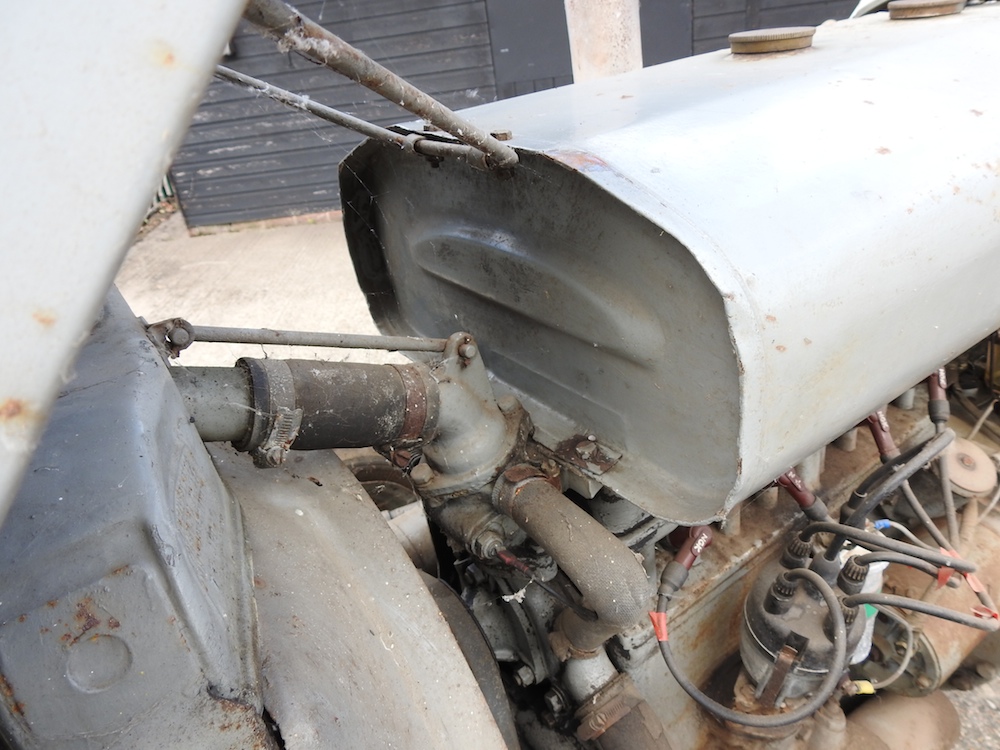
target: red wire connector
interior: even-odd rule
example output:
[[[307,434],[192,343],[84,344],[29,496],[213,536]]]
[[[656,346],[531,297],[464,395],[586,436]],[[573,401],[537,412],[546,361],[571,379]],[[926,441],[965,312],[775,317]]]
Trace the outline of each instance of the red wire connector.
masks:
[[[790,469],[776,479],[777,484],[786,490],[808,518],[813,521],[826,521],[831,520],[828,509],[805,484],[794,469]]]
[[[699,556],[713,541],[713,530],[707,526],[694,526],[696,527],[679,528],[670,534],[670,542],[680,545],[674,559],[667,565],[662,573],[658,593],[661,605],[657,611],[648,613],[658,641],[668,641],[667,618],[664,606],[684,584],[691,568]]]

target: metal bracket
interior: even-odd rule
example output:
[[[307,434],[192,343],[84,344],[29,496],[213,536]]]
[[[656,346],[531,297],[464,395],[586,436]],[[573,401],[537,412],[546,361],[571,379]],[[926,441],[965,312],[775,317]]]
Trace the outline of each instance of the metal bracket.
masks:
[[[273,468],[283,464],[287,453],[298,434],[301,425],[302,415],[302,409],[290,409],[286,407],[278,407],[273,415],[272,428],[262,444],[254,449],[251,453],[254,463],[258,468]]]
[[[601,475],[613,467],[620,459],[622,454],[598,443],[597,438],[593,435],[587,435],[579,434],[571,437],[559,443],[553,451],[554,455],[563,461],[585,470],[593,475]]]
[[[181,318],[174,318],[165,320],[149,325],[143,318],[139,318],[140,323],[144,326],[147,336],[150,340],[162,354],[170,358],[177,358],[182,350],[186,349],[195,339],[194,327],[187,321]]]

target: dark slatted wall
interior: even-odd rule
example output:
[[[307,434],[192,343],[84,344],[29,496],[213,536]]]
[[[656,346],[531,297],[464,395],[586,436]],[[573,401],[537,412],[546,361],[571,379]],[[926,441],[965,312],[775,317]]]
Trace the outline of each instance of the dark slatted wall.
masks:
[[[728,34],[744,30],[788,26],[816,26],[829,19],[845,19],[857,4],[857,0],[823,0],[819,2],[803,0],[693,0],[693,54],[728,48]]]
[[[563,0],[310,0],[296,4],[302,11],[452,108],[457,109],[571,82],[571,66]],[[337,164],[361,138],[353,133],[219,82],[212,82],[171,172],[189,226],[224,224],[338,209]],[[830,18],[847,18],[856,0],[642,0],[641,13],[644,60],[647,65],[728,47],[727,34],[753,28],[819,24]],[[414,118],[359,86],[296,55],[278,52],[274,43],[255,35],[242,24],[233,39],[227,65],[373,122],[386,125]]]
[[[362,137],[219,81],[213,81],[170,172],[189,226],[225,224],[338,209],[337,164]],[[450,0],[327,0],[323,2],[298,2],[295,6],[412,83],[457,109],[496,99],[495,85],[484,2],[457,2]],[[293,53],[279,53],[274,42],[258,36],[242,23],[231,43],[228,66],[362,118],[385,125],[415,118],[352,82]]]

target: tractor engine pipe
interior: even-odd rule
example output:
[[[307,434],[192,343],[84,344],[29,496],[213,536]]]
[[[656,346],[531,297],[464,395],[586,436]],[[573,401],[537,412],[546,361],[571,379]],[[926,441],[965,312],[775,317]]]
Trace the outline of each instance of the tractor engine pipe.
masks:
[[[635,624],[645,617],[652,591],[645,569],[632,551],[604,527],[540,475],[523,477],[527,467],[515,467],[502,474],[495,485],[493,501],[498,510],[511,518],[536,542],[546,550],[582,593],[584,605],[598,614],[596,621],[588,621],[569,608],[564,610],[558,619],[553,647],[561,658],[591,654],[601,647],[607,639]]]

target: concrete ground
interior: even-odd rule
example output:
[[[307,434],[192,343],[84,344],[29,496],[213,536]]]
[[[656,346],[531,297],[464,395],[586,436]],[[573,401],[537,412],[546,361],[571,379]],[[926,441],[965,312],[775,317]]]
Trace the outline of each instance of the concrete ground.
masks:
[[[351,266],[341,223],[330,222],[189,236],[180,213],[167,219],[133,246],[118,276],[117,284],[135,313],[151,322],[179,316],[194,324],[248,327],[262,327],[346,333],[377,333]],[[405,361],[402,355],[382,352],[197,343],[181,354],[180,363],[192,366],[231,366],[240,356],[271,356],[375,362]],[[967,692],[948,691],[963,718],[963,735],[958,750],[1000,750],[1000,682],[995,680]]]
[[[181,316],[194,325],[228,326],[347,333],[378,334],[353,272],[341,224],[337,221],[190,236],[180,213],[175,213],[133,245],[115,281],[135,313],[150,322]],[[404,361],[403,355],[372,351],[196,343],[182,353],[179,362],[191,366],[230,366],[241,356],[258,357],[267,356],[365,362]]]

